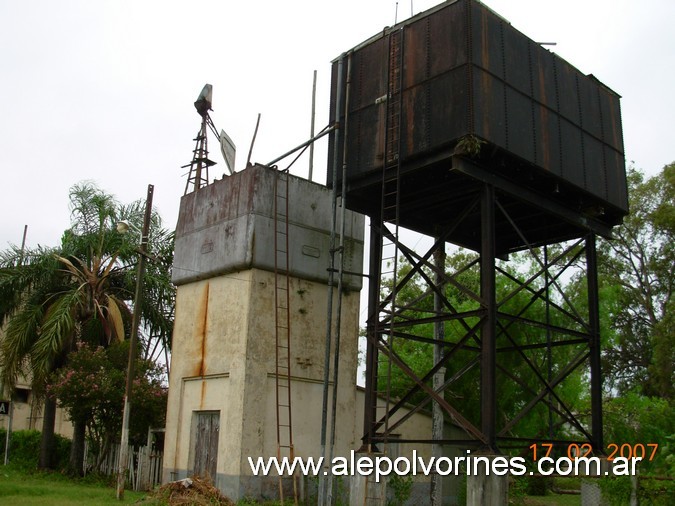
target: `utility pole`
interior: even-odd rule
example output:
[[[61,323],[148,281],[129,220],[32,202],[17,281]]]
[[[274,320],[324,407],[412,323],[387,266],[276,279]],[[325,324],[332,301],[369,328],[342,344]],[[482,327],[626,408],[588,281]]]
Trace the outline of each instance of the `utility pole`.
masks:
[[[129,456],[129,422],[131,407],[131,395],[135,371],[136,352],[139,329],[142,299],[142,288],[147,258],[148,239],[152,210],[152,203],[154,186],[150,184],[147,191],[146,204],[139,253],[137,274],[131,331],[124,403],[120,452],[117,480],[116,496],[118,500],[123,500],[126,477],[126,472]]]

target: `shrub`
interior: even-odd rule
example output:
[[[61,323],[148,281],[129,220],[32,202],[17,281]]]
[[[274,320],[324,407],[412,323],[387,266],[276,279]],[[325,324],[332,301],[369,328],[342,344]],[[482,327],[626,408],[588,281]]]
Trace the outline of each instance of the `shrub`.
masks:
[[[413,480],[413,476],[402,476],[395,474],[388,479],[388,489],[390,497],[387,503],[390,506],[399,506],[405,504],[412,492]]]
[[[666,479],[661,481],[652,477],[639,477],[637,493],[639,504],[649,506],[667,506],[675,503],[675,481]],[[629,505],[632,488],[631,477],[623,477],[605,477],[600,480],[600,485],[603,496],[613,505]]]
[[[535,475],[527,477],[527,484],[526,491],[528,495],[535,496],[546,496],[549,486],[549,481],[548,477]]]
[[[41,438],[41,432],[36,430],[21,430],[17,431],[13,431],[10,437],[9,457],[8,463],[17,468],[28,470],[36,469],[37,467],[40,450]],[[68,463],[71,441],[64,437],[56,434],[54,448],[57,469],[65,469]],[[0,428],[0,438],[2,449],[0,453],[4,463],[5,452],[6,430]]]

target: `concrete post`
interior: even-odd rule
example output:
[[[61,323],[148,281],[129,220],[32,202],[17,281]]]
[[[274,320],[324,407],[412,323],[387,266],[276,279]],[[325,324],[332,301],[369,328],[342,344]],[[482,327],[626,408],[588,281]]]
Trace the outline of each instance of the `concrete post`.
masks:
[[[600,457],[600,468],[596,470],[591,468],[587,476],[595,478],[594,479],[582,480],[581,489],[581,505],[586,506],[607,505],[608,503],[603,500],[602,493],[598,480],[605,476],[609,476],[613,474],[612,466],[612,462],[605,457]]]
[[[349,502],[350,506],[384,506],[386,503],[386,477],[381,477],[378,483],[372,474],[367,476],[360,473],[355,473],[350,478],[350,491]],[[357,462],[363,462],[368,459],[371,462],[370,469],[375,469],[375,459],[384,455],[381,453],[360,452],[355,454],[355,458]]]
[[[467,506],[482,506],[486,505],[495,506],[506,506],[508,503],[508,473],[501,476],[496,475],[492,471],[492,461],[499,455],[482,455],[479,457],[487,457],[490,462],[489,469],[485,469],[484,465],[473,466],[473,472],[467,476]]]

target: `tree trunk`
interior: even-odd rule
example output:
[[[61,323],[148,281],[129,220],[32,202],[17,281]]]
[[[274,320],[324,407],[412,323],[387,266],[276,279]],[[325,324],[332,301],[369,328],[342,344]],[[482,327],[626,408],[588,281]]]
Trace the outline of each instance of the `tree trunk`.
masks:
[[[103,443],[101,446],[96,464],[95,465],[95,470],[100,473],[103,464],[107,458],[109,454],[111,447],[110,437],[106,436],[103,439]]]
[[[72,475],[79,476],[83,476],[84,472],[83,466],[84,462],[86,423],[83,421],[77,420],[73,420],[73,436],[69,460],[69,471]]]
[[[56,407],[56,399],[47,396],[44,403],[43,420],[38,468],[41,469],[53,469],[56,463],[54,429],[55,429]]]

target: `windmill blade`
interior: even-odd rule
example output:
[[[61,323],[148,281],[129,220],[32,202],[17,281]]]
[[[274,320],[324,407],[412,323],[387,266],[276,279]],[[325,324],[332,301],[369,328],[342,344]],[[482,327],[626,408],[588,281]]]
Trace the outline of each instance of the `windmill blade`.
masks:
[[[221,130],[219,138],[220,140],[221,152],[228,168],[230,175],[234,174],[235,165],[236,149],[235,145],[231,139],[224,130]]]

